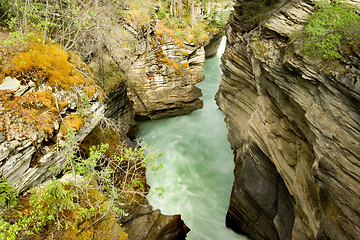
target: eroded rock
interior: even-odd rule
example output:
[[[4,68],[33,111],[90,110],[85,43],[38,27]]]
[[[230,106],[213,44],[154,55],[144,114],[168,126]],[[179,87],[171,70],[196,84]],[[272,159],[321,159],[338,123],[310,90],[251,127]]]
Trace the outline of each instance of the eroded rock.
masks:
[[[235,153],[235,180],[227,218],[227,225],[236,231],[244,232],[254,239],[360,239],[359,211],[360,197],[359,191],[360,177],[359,155],[360,107],[358,84],[359,56],[354,53],[339,60],[333,60],[330,65],[318,59],[311,59],[305,56],[297,49],[290,51],[289,36],[303,27],[306,19],[314,10],[313,5],[306,1],[275,1],[273,6],[264,19],[261,28],[251,28],[243,22],[241,0],[235,5],[236,12],[231,16],[227,37],[228,42],[223,59],[223,74],[216,102],[226,114],[229,140]]]
[[[132,209],[128,216],[122,219],[121,222],[128,235],[129,240],[150,240],[157,239],[161,240],[186,239],[186,235],[190,230],[184,223],[180,215],[162,215],[159,209],[153,210],[145,199],[145,202],[139,205]]]

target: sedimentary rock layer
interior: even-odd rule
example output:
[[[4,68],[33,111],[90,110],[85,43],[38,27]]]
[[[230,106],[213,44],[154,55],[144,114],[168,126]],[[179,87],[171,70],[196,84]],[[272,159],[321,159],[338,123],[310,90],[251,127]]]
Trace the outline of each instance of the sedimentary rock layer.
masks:
[[[228,137],[235,154],[235,179],[227,219],[227,225],[236,231],[245,233],[253,239],[360,239],[360,164],[360,124],[360,67],[359,52],[353,52],[339,60],[331,60],[311,59],[303,54],[297,47],[290,44],[290,36],[303,27],[308,16],[313,13],[314,8],[311,2],[298,0],[272,2],[272,8],[266,12],[261,26],[252,27],[244,21],[242,1],[238,1],[230,20],[227,35],[227,45],[222,61],[223,76],[217,98],[218,105],[226,114]]]
[[[122,47],[120,37],[116,38],[108,39],[106,46],[107,51],[112,58],[123,71],[127,82],[129,95],[134,104],[135,114],[141,118],[147,118],[156,119],[170,116],[186,114],[203,106],[202,100],[198,99],[202,96],[200,89],[194,86],[203,79],[203,72],[205,57],[204,45],[200,44],[181,42],[176,42],[173,36],[165,31],[159,30],[158,21],[152,21],[145,25],[139,25],[133,22],[129,21],[124,23],[124,27],[135,43],[132,47],[133,51],[127,53]],[[111,34],[116,36],[124,32],[116,33],[116,28]]]

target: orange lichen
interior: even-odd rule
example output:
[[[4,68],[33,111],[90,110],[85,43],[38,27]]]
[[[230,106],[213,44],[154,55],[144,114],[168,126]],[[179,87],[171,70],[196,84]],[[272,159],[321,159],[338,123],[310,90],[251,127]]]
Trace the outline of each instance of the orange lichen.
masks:
[[[174,31],[164,25],[162,21],[158,21],[156,25],[156,32],[157,34],[162,36],[162,35],[166,33],[169,36],[174,39],[175,39],[175,35]]]
[[[176,46],[183,47],[184,45],[183,40],[179,39],[180,38],[175,38],[174,42]]]
[[[17,116],[22,119],[26,123],[31,124],[35,124],[37,129],[41,130],[50,135],[51,135],[54,129],[54,121],[59,120],[59,109],[57,109],[56,102],[55,98],[51,91],[37,92],[33,92],[26,94],[22,96],[15,96],[13,92],[9,91],[0,91],[0,104],[13,114],[13,116]]]
[[[173,60],[166,57],[165,56],[162,60],[162,62],[166,64],[171,67],[172,67],[176,70],[180,72],[181,72],[181,69],[178,63],[177,63]]]
[[[88,95],[87,96],[90,98],[88,99],[92,99],[95,94],[98,90],[95,86],[87,86],[83,88],[84,93]]]
[[[69,130],[78,131],[84,124],[82,117],[76,114],[72,114],[68,116],[63,120],[63,124],[61,126],[61,132],[66,135]]]
[[[164,31],[160,29],[157,28],[155,34],[156,32],[156,35],[162,36],[164,33]]]
[[[69,103],[65,100],[63,101],[59,101],[58,104],[59,109],[64,109]]]
[[[0,85],[2,83],[5,77],[5,75],[1,73],[0,74]]]
[[[185,56],[189,55],[189,51],[184,50],[180,49],[179,51],[181,52],[183,56]]]
[[[208,39],[210,37],[206,34],[203,34],[198,37],[198,41],[201,43]]]
[[[182,62],[181,64],[184,68],[188,68],[189,67],[189,63],[187,62]]]
[[[12,60],[13,65],[7,69],[4,69],[6,75],[13,76],[21,80],[26,76],[32,75],[31,80],[38,84],[45,82],[52,87],[56,86],[64,89],[68,89],[75,84],[80,84],[84,85],[91,82],[86,82],[84,77],[75,67],[76,65],[80,66],[80,61],[77,61],[75,57],[69,57],[69,54],[61,49],[60,46],[54,45],[46,45],[30,43],[28,51],[17,54]],[[73,64],[67,60],[73,60]]]

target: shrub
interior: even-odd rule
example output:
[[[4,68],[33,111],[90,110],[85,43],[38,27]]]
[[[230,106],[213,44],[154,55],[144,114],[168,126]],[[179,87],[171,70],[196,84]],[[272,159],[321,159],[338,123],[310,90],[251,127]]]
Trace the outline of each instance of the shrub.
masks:
[[[70,132],[67,139],[62,146],[64,155],[67,160],[66,164],[52,169],[60,173],[70,173],[67,178],[61,180],[53,179],[42,185],[31,189],[29,194],[20,196],[21,204],[16,209],[12,208],[12,217],[0,216],[0,239],[46,239],[51,235],[58,239],[62,237],[69,237],[66,239],[86,239],[86,236],[100,233],[127,238],[127,234],[118,229],[116,235],[103,226],[116,222],[116,218],[123,217],[126,209],[138,200],[142,200],[149,191],[145,181],[145,174],[146,164],[148,164],[155,173],[162,167],[152,164],[153,159],[160,155],[151,152],[145,153],[142,147],[131,148],[124,145],[119,145],[117,151],[109,157],[104,154],[108,149],[108,145],[104,144],[90,148],[88,157],[80,157],[78,153],[79,148],[74,144],[74,133]],[[0,189],[7,193],[4,198],[5,202],[9,199],[16,199],[16,195],[7,181],[1,181]]]
[[[346,3],[340,0],[327,1],[324,0],[316,2],[317,10],[309,19],[309,21],[305,28],[305,44],[303,49],[305,53],[311,56],[316,56],[321,55],[321,57],[325,59],[330,58],[342,58],[341,49],[344,45],[353,45],[360,44],[359,40],[360,38],[360,16],[359,14],[360,8],[354,6]]]
[[[0,209],[2,209],[6,207],[7,206],[12,206],[16,203],[17,197],[17,191],[13,189],[13,187],[10,182],[3,178],[0,181]]]

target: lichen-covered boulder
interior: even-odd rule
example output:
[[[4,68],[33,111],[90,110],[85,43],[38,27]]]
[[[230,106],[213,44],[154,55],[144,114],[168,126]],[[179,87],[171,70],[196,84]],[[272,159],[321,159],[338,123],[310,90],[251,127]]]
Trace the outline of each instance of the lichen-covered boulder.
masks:
[[[12,182],[19,191],[24,191],[42,182],[52,174],[49,168],[60,164],[63,158],[59,154],[58,149],[60,142],[65,140],[65,135],[71,130],[76,132],[75,141],[79,142],[94,128],[102,117],[104,112],[104,106],[101,102],[101,91],[93,82],[91,72],[75,53],[62,51],[61,46],[35,43],[30,41],[27,46],[16,44],[8,46],[1,45],[0,88],[0,174]]]

